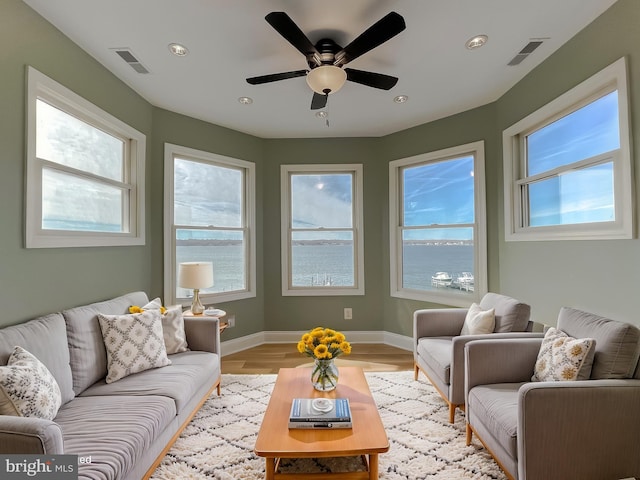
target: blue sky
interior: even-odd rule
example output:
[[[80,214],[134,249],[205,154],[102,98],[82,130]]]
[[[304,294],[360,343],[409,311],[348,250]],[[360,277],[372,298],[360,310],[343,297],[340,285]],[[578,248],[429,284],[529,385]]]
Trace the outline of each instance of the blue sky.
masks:
[[[431,163],[404,169],[402,175],[404,187],[404,209],[403,222],[404,226],[423,226],[473,224],[474,220],[474,161],[472,156],[465,156],[459,158]],[[472,232],[471,228],[431,228],[427,229],[405,231],[404,240],[418,239],[444,239],[467,240],[471,239]]]
[[[615,90],[580,109],[535,132],[527,137],[528,159],[528,175],[534,175],[602,154],[620,148],[618,112],[618,94]],[[578,170],[572,170],[563,174],[532,184],[529,191],[531,226],[539,226],[599,222],[615,220],[614,196],[614,176],[612,161]]]

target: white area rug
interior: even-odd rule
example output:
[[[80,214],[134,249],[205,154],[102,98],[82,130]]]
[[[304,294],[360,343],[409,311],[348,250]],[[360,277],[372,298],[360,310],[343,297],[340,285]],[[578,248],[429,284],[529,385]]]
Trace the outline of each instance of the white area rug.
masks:
[[[417,382],[413,380],[413,371],[365,373],[390,441],[390,451],[379,456],[379,478],[386,480],[415,480],[422,479],[455,480],[460,479],[505,480],[505,476],[476,439],[469,448],[465,444],[465,427],[463,414],[458,411],[454,425],[448,423],[448,407],[422,375]],[[275,375],[222,375],[222,397],[214,395],[208,399],[171,449],[153,475],[152,480],[214,479],[221,480],[254,480],[265,479],[264,459],[255,455],[253,451],[258,430],[275,381]],[[282,471],[293,472],[349,471],[360,468],[359,458],[318,460],[302,459],[284,463]]]

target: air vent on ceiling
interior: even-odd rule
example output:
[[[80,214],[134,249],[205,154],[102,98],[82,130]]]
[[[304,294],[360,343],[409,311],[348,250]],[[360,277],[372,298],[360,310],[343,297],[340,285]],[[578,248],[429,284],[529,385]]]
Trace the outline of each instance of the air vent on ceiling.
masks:
[[[138,73],[145,74],[149,73],[149,70],[141,64],[141,63],[133,54],[130,49],[124,48],[116,48],[118,49],[113,49],[118,55]]]
[[[533,39],[507,64],[510,66],[514,66],[519,64],[529,55],[535,50],[543,43],[543,39]]]

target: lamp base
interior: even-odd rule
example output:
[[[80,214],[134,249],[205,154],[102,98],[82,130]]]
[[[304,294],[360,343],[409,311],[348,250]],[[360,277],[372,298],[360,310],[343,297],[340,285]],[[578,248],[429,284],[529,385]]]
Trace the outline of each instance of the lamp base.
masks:
[[[194,294],[191,307],[191,313],[194,315],[202,315],[205,309],[205,308],[201,302],[199,296],[199,289],[194,289]]]

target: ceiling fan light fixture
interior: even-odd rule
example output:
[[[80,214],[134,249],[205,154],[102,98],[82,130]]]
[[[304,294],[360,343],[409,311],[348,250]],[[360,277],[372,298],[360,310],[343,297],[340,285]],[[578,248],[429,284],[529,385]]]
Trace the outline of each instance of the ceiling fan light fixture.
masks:
[[[335,93],[337,91],[343,86],[347,79],[347,74],[342,68],[331,65],[321,65],[311,70],[306,76],[306,80],[310,88],[315,92],[322,95]]]

